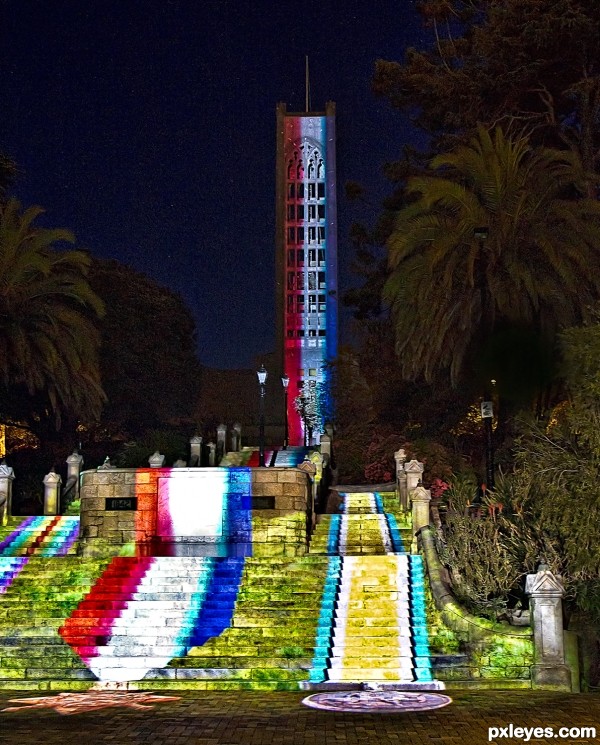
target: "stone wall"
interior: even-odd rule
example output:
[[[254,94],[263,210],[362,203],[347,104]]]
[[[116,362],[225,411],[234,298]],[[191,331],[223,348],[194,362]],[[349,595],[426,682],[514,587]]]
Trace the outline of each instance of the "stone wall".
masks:
[[[313,507],[311,482],[306,473],[298,469],[284,468],[254,469],[184,468],[180,469],[156,468],[152,469],[119,469],[84,471],[81,477],[81,515],[80,544],[83,555],[100,555],[104,553],[132,553],[136,545],[151,543],[157,533],[156,521],[159,479],[188,477],[198,481],[198,494],[202,496],[202,480],[219,472],[234,480],[237,472],[247,478],[249,473],[253,523],[261,530],[255,530],[255,540],[280,546],[282,553],[305,553],[308,528]],[[294,551],[290,543],[298,544]],[[268,529],[272,521],[274,530]]]

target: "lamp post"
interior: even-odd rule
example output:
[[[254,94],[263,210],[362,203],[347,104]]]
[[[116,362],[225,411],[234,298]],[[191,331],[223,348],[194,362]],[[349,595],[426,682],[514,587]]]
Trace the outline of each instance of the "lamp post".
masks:
[[[483,422],[486,446],[485,448],[486,466],[486,484],[487,488],[493,490],[494,486],[494,462],[493,439],[493,403],[488,391],[485,391],[481,407],[481,414]],[[487,226],[475,227],[473,233],[475,238],[479,241],[480,251],[480,255],[478,261],[478,278],[481,283],[480,291],[481,293],[481,309],[483,321],[487,320],[487,291],[483,259],[484,245],[489,236],[489,229]],[[491,384],[495,384],[494,380]]]
[[[265,416],[264,411],[265,385],[267,377],[267,372],[263,364],[257,372],[260,392],[259,407],[259,467],[265,467]]]
[[[485,450],[486,462],[486,487],[492,491],[494,488],[494,462],[493,437],[493,402],[490,396],[486,395],[484,400],[481,405],[481,412],[484,428],[486,446]]]
[[[283,375],[281,379],[284,391],[284,400],[285,422],[284,440],[283,449],[287,451],[289,436],[288,413],[288,392],[289,378],[287,375]]]

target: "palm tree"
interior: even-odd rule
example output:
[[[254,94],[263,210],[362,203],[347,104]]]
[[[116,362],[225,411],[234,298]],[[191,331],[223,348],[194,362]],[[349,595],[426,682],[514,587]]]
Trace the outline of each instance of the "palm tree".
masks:
[[[74,236],[67,230],[35,227],[33,223],[43,210],[39,207],[32,207],[22,212],[20,204],[12,198],[0,210],[0,382],[6,391],[25,387],[30,396],[42,397],[53,414],[59,427],[61,412],[92,420],[99,415],[104,396],[101,386],[97,358],[99,336],[94,320],[103,314],[103,303],[88,285],[87,276],[90,260],[86,253],[76,250],[56,250],[56,243],[74,243]]]
[[[383,290],[395,321],[396,349],[404,375],[413,379],[423,375],[429,381],[437,370],[447,369],[455,384],[476,346],[501,327],[528,327],[541,337],[552,338],[557,329],[581,322],[587,307],[598,298],[600,287],[600,202],[587,197],[589,181],[574,153],[532,147],[526,135],[512,140],[498,128],[492,134],[480,127],[473,140],[431,160],[430,168],[436,173],[409,179],[406,193],[415,200],[399,212],[388,245],[390,275]]]

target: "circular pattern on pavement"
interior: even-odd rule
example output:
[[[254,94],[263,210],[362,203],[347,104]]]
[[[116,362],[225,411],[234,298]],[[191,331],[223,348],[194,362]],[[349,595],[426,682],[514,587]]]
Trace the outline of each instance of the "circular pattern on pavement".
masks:
[[[420,691],[381,691],[346,691],[326,692],[314,694],[303,699],[302,703],[310,707],[328,711],[369,713],[376,712],[415,712],[436,709],[446,706],[453,701],[449,696],[437,693]]]

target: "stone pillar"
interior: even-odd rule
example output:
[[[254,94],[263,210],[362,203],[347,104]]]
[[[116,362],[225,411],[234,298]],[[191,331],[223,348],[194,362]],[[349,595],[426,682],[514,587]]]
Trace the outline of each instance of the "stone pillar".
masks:
[[[185,460],[181,459],[177,459],[173,464],[173,468],[185,468],[187,467],[187,463]]]
[[[60,485],[62,482],[62,477],[52,469],[43,479],[44,489],[44,515],[49,516],[56,516],[59,512],[59,501]]]
[[[235,433],[235,438],[236,446],[232,450],[238,454],[242,448],[242,425],[237,421],[233,426],[233,430]]]
[[[404,470],[404,466],[406,459],[406,451],[402,448],[394,453],[394,458],[396,466],[396,489],[398,496],[400,506],[403,511],[408,511],[408,506],[407,477]]]
[[[217,427],[217,454],[216,452],[217,463],[220,463],[225,454],[226,450],[226,442],[227,428],[226,424],[221,423]]]
[[[331,446],[332,442],[330,434],[322,434],[320,441],[320,451],[324,458],[327,457],[328,461],[332,460],[331,459]]]
[[[424,464],[414,459],[404,465],[404,469],[407,481],[407,490],[408,500],[410,500],[412,491],[417,488],[421,480],[424,469]]]
[[[12,494],[12,483],[15,477],[13,468],[6,465],[5,459],[0,460],[0,525],[6,525],[9,517],[11,516]]]
[[[412,526],[414,537],[420,529],[430,524],[430,514],[429,509],[431,498],[431,492],[420,486],[413,490],[411,495],[412,507]]]
[[[149,464],[151,468],[160,468],[164,466],[165,456],[157,451],[150,456],[148,460]]]
[[[209,466],[215,466],[216,464],[216,445],[213,441],[208,443],[209,455]]]
[[[75,499],[79,499],[80,485],[80,478],[81,468],[83,464],[83,456],[75,449],[72,454],[66,459],[67,469],[67,483],[73,479],[75,482]]]
[[[531,669],[533,687],[555,688],[563,690],[571,690],[571,675],[569,667],[565,663],[562,599],[564,595],[564,588],[560,576],[556,576],[542,564],[537,573],[526,576],[526,591],[530,599],[530,611],[534,635],[534,654],[535,662]]]
[[[202,443],[203,441],[201,436],[197,435],[190,438],[190,466],[195,467],[200,467],[202,459]]]

